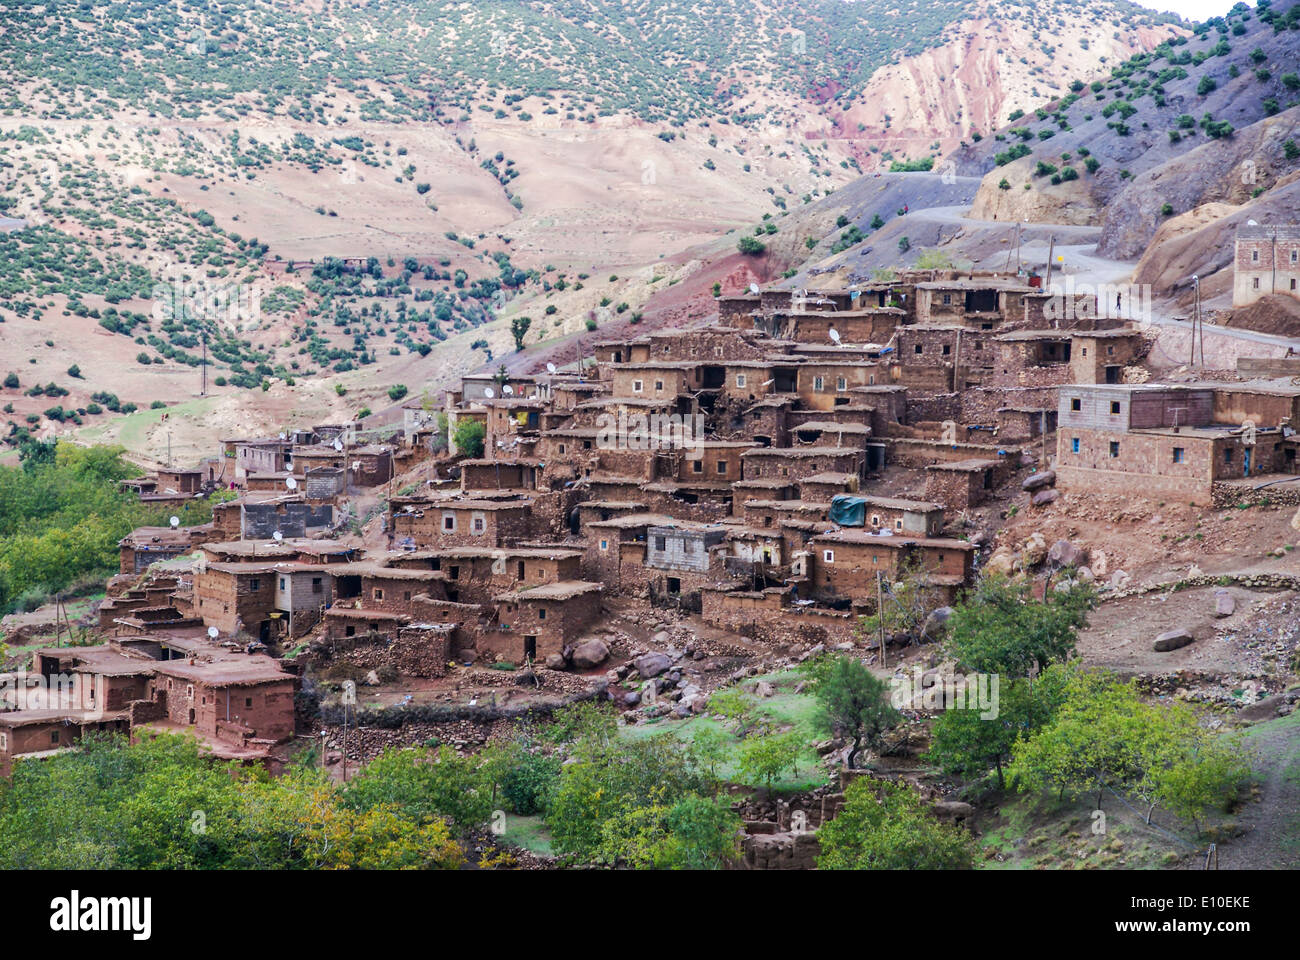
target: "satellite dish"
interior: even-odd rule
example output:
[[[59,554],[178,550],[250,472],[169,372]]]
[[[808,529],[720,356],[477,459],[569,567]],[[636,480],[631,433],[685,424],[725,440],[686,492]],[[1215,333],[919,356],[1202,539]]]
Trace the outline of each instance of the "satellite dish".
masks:
[[[755,283],[751,283],[748,288],[750,293],[756,295],[760,293],[760,287]]]
[[[296,489],[298,485],[297,480],[291,476],[286,479],[286,485],[287,489],[291,490]]]
[[[1249,219],[1246,224],[1252,226],[1256,226],[1258,225],[1257,221],[1253,219]]]
[[[281,531],[278,530],[273,532],[273,539],[278,542],[283,541],[283,535]]]
[[[286,433],[282,431],[282,432],[279,433],[279,439],[282,441],[287,439]]]
[[[502,392],[503,396],[509,396],[513,395],[514,391],[513,387],[507,384],[502,386]]]
[[[172,515],[169,520],[171,527],[175,528],[179,526],[180,522],[179,517]]]
[[[484,393],[485,398],[491,399],[495,396],[494,391],[490,388],[485,388]]]
[[[208,628],[207,633],[210,638],[215,639],[219,636],[219,631],[217,627],[213,626]]]
[[[829,337],[834,343],[839,344],[841,343],[841,338],[839,333],[836,329],[832,328],[828,331]]]
[[[342,451],[343,445],[341,439],[336,438],[333,443],[333,448],[337,451]]]
[[[555,374],[557,371],[556,365],[551,362],[547,362],[546,367],[548,373]]]

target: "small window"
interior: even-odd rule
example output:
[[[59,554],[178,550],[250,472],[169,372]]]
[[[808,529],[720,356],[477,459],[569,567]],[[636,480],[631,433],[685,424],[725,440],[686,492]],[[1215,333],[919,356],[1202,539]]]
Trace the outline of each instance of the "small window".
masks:
[[[950,354],[951,348],[949,344],[944,344],[941,351],[942,355],[946,356]]]
[[[382,589],[377,588],[373,590],[373,598],[378,601],[382,601],[384,598],[384,593]]]
[[[253,705],[253,701],[251,697],[245,699],[245,707],[250,709]]]
[[[1109,444],[1109,456],[1116,459],[1119,455],[1120,446],[1118,441],[1111,441]]]
[[[746,387],[747,381],[747,376],[744,374],[738,374],[736,377],[736,385],[738,388],[742,388]]]
[[[1233,460],[1233,450],[1230,448],[1224,450],[1224,463],[1231,463]]]
[[[485,516],[475,514],[472,518],[472,532],[476,534],[480,534],[484,532],[486,527]]]
[[[1118,415],[1121,410],[1121,406],[1120,402],[1116,401],[1112,401],[1110,404],[1110,413],[1113,415]]]
[[[703,466],[702,461],[696,460],[692,462],[692,471],[695,473],[703,473]]]
[[[1107,351],[1107,356],[1113,356],[1115,349],[1113,345],[1112,346],[1108,346]]]
[[[249,587],[250,591],[260,591],[260,578],[250,578],[249,583]]]
[[[1172,453],[1173,463],[1185,463],[1185,450],[1181,447],[1174,447]]]
[[[837,383],[836,387],[837,391],[845,391],[847,388],[847,381],[845,377],[837,377]]]
[[[727,463],[724,459],[716,462],[716,470],[719,475],[727,475]]]
[[[314,577],[312,580],[312,592],[315,594],[319,594],[323,592],[323,580],[319,577]]]
[[[411,598],[411,591],[404,591],[404,601],[410,602]]]
[[[1252,288],[1258,290],[1260,287],[1260,281],[1258,277],[1254,277],[1256,278],[1252,278]]]
[[[903,526],[903,522],[901,518],[895,520],[895,530],[902,530]]]
[[[279,589],[283,591],[287,588],[287,582],[285,577],[281,576],[279,579]]]
[[[642,392],[643,388],[643,380],[634,380],[632,386],[633,392],[638,393]]]
[[[666,538],[662,536],[657,536],[655,539],[655,549],[660,552],[666,551]]]
[[[1081,446],[1080,438],[1071,438],[1071,452],[1076,454],[1080,452]]]
[[[546,620],[547,612],[545,608],[538,608],[538,620]]]
[[[834,551],[829,549],[823,551],[823,561],[826,563],[834,563]]]
[[[560,454],[564,454],[566,452],[566,448],[564,444],[559,444],[558,451]]]
[[[1251,262],[1259,262],[1259,250],[1251,250]]]
[[[822,391],[824,388],[824,378],[820,376],[814,378],[814,391]]]
[[[664,380],[655,380],[655,391],[660,392],[664,390]]]
[[[952,301],[951,294],[946,293],[942,295],[942,301],[943,305],[951,305]]]
[[[1071,404],[1071,410],[1076,412],[1081,410],[1081,398],[1072,398],[1070,402]]]
[[[609,543],[607,539],[603,539],[599,541],[599,549],[602,551],[607,551],[609,547]]]
[[[871,524],[873,527],[877,527],[880,525],[881,521],[880,517],[877,515],[873,515],[871,518]]]
[[[60,731],[56,730],[51,731],[50,742],[53,744],[58,744],[60,741]]]
[[[914,346],[914,353],[919,355],[923,353],[923,345],[919,343]]]
[[[444,531],[454,531],[456,528],[456,524],[455,515],[451,513],[445,513],[443,516],[443,521],[442,526]]]

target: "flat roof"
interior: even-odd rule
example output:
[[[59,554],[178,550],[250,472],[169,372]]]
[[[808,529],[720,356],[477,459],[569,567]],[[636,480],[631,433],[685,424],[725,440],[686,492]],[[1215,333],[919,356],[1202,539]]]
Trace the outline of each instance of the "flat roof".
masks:
[[[257,655],[247,657],[247,662],[232,660],[220,660],[208,663],[191,664],[180,660],[160,661],[156,669],[157,673],[197,682],[213,687],[256,685],[293,680],[294,676],[282,670],[278,663],[270,658]]]
[[[813,540],[819,542],[830,542],[863,545],[879,545],[899,548],[912,545],[937,549],[952,549],[964,551],[973,551],[977,548],[971,542],[947,538],[932,538],[892,535],[888,533],[878,534],[864,528],[840,528],[814,536]]]
[[[502,593],[493,598],[497,601],[540,600],[562,600],[589,593],[604,591],[604,586],[601,582],[576,581],[560,581],[540,585],[515,592]]]
[[[856,456],[862,454],[861,450],[856,448],[840,447],[812,446],[814,447],[792,448],[761,447],[748,450],[742,453],[741,457],[804,457],[838,455]]]

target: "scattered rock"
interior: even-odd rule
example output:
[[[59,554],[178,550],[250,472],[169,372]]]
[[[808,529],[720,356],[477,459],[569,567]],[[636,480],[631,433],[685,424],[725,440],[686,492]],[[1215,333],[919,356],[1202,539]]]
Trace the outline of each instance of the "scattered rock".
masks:
[[[671,669],[672,661],[667,655],[660,653],[648,653],[635,659],[632,664],[641,676],[647,678],[655,677]]]
[[[1235,601],[1231,594],[1225,589],[1220,589],[1215,591],[1215,609],[1214,613],[1215,617],[1221,618],[1229,616],[1233,614],[1235,610]]]
[[[590,669],[598,666],[609,658],[609,648],[603,641],[596,639],[591,639],[580,644],[573,649],[572,660],[575,669]]]
[[[1048,552],[1048,559],[1055,567],[1080,567],[1087,558],[1086,551],[1067,540],[1061,539],[1054,543]]]
[[[1059,491],[1052,489],[1043,489],[1033,494],[1031,498],[1031,503],[1033,506],[1040,507],[1056,502],[1060,497]]]
[[[547,669],[556,670],[563,670],[566,665],[563,655],[558,653],[547,654],[545,661],[545,665]]]
[[[1030,492],[1053,486],[1056,478],[1054,471],[1048,470],[1032,474],[1022,482],[1022,490]]]
[[[765,681],[759,681],[755,686],[754,693],[761,698],[769,698],[775,694],[775,689],[771,684]]]
[[[925,638],[936,639],[946,631],[948,623],[955,611],[950,607],[944,606],[935,609],[927,616],[922,627],[922,633]]]
[[[1192,643],[1195,638],[1185,629],[1179,628],[1160,634],[1156,639],[1152,648],[1157,652],[1167,652],[1175,650]]]

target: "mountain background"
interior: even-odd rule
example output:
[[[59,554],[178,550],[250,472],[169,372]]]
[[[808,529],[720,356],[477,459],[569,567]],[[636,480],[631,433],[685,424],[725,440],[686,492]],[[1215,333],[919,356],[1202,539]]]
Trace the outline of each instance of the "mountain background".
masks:
[[[980,263],[1006,258],[1005,243],[980,224],[1014,219],[1100,230],[1098,252],[1137,265],[1152,244],[1178,243],[1253,204],[1288,204],[1287,130],[1295,128],[1295,13],[1245,10],[1196,26],[1128,3],[801,0],[795,3],[572,0],[565,2],[94,2],[54,5],[2,0],[0,21],[0,217],[0,342],[18,386],[3,389],[9,439],[69,431],[156,458],[167,442],[178,460],[208,452],[214,437],[371,414],[381,424],[395,384],[432,392],[469,369],[575,361],[591,342],[706,317],[715,292],[754,282],[857,277],[934,251]],[[258,291],[257,318],[157,316],[154,296],[161,281]],[[1248,159],[1258,175],[1247,196],[1232,185]],[[524,351],[516,354],[511,322],[528,317]],[[756,231],[762,253],[740,254],[737,239]],[[210,361],[207,395],[199,395],[204,340]]]

